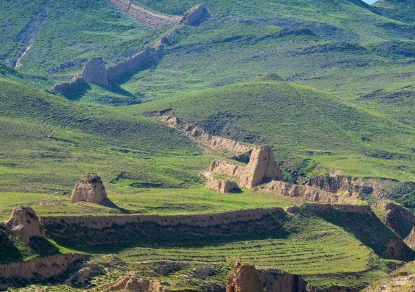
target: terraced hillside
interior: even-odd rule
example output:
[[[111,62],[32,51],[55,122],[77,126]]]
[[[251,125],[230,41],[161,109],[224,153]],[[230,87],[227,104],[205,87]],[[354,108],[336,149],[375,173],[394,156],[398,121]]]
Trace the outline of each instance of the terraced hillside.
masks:
[[[382,289],[389,280],[409,289],[405,279],[412,271],[411,263],[387,277],[392,271],[415,259],[415,253],[404,241],[412,226],[406,221],[404,235],[395,233],[387,226],[399,226],[399,222],[388,223],[387,208],[377,203],[377,217],[372,211],[373,204],[386,198],[405,204],[405,215],[415,210],[415,118],[414,114],[415,80],[415,36],[412,1],[382,0],[371,6],[360,0],[202,0],[131,0],[136,6],[113,0],[80,1],[72,0],[0,0],[0,174],[0,222],[7,220],[12,209],[18,205],[31,206],[41,219],[15,220],[15,227],[0,223],[0,290],[7,286],[13,291],[105,291],[123,288],[127,283],[141,285],[138,290],[166,292],[225,291],[227,278],[235,261],[253,264],[264,273],[271,273],[273,279],[302,279],[315,288],[312,292],[356,292],[369,287]],[[219,160],[247,175],[256,176],[261,167],[265,174],[271,164],[274,175],[260,175],[250,190],[243,186],[227,194],[206,188],[206,180],[215,179],[239,184],[242,177],[225,173],[205,175],[213,161]],[[82,202],[71,204],[70,193],[76,182],[86,173],[101,175],[111,206]],[[57,277],[39,277],[36,264],[47,268],[62,264],[53,257],[70,254],[83,261]],[[43,244],[23,240],[18,236],[31,222],[37,222]],[[196,5],[210,16],[200,21],[186,23],[184,13]],[[306,201],[321,202],[321,193],[330,198],[346,198],[351,205],[302,204]],[[92,57],[100,65],[76,79]],[[269,144],[266,157],[258,158],[256,145]],[[116,64],[129,67],[108,79]],[[101,84],[85,76],[108,74]],[[267,190],[265,183],[278,185],[281,192]],[[70,89],[63,92],[53,86],[63,83]],[[21,270],[27,273],[21,277],[9,276]],[[307,189],[309,196],[301,196],[300,188]],[[218,147],[225,139],[228,147]]]

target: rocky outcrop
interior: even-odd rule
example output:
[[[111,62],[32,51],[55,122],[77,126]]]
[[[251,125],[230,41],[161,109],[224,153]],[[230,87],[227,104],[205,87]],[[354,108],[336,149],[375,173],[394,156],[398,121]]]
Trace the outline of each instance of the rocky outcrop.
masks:
[[[410,233],[415,225],[415,215],[411,211],[407,209],[402,206],[392,202],[381,202],[373,206],[375,208],[379,207],[382,211],[386,211],[387,213],[385,217],[381,218],[384,223],[389,227],[397,234],[402,238],[406,238]]]
[[[265,180],[276,179],[282,179],[282,172],[276,163],[272,149],[267,145],[263,145],[253,150],[248,164],[240,177],[240,186],[245,187],[249,189],[259,185]]]
[[[93,58],[88,61],[84,67],[82,74],[82,79],[83,79],[88,82],[91,83],[101,86],[108,86],[109,84],[107,70],[104,61],[100,58]]]
[[[56,277],[64,273],[77,262],[88,258],[88,255],[76,254],[59,254],[52,256],[37,258],[24,262],[16,262],[5,264],[0,264],[0,279],[11,279],[38,280],[45,280],[54,277]]]
[[[262,209],[244,210],[215,214],[170,216],[148,215],[78,217],[74,216],[64,217],[41,217],[41,223],[48,231],[48,235],[56,241],[76,246],[88,246],[119,243],[127,243],[148,244],[148,242],[159,242],[163,244],[173,244],[178,241],[182,242],[188,240],[202,240],[228,238],[234,239],[249,236],[255,236],[259,237],[286,234],[283,225],[288,215],[280,208],[273,208],[269,209]]]
[[[254,265],[244,264],[237,262],[234,267],[234,269],[229,276],[226,288],[226,292],[262,292],[264,291],[256,269]]]
[[[182,18],[178,16],[170,16],[148,10],[143,7],[137,5],[127,0],[110,0],[114,5],[124,13],[128,15],[136,20],[145,24],[152,27],[162,27],[168,25],[175,24],[179,24]]]
[[[109,200],[106,193],[105,188],[101,179],[99,176],[92,174],[87,174],[76,184],[72,192],[71,199],[72,204],[80,202],[84,202],[100,204],[104,205],[108,204]]]
[[[405,243],[410,247],[413,249],[415,249],[415,227],[414,227],[411,232],[405,239]]]
[[[343,195],[336,195],[328,192],[320,188],[307,185],[296,185],[288,183],[281,181],[273,181],[260,188],[260,190],[280,196],[289,197],[297,199],[300,201],[313,202],[335,204],[356,204],[360,201],[355,195],[354,197]]]
[[[40,223],[39,219],[33,209],[26,207],[20,206],[14,208],[11,215],[10,219],[6,222],[3,225],[6,231],[14,236],[21,241],[27,244],[30,244],[30,240],[34,237],[45,237],[45,232]]]
[[[180,21],[180,24],[189,25],[196,25],[204,21],[209,18],[210,18],[210,14],[208,10],[205,6],[201,5],[198,5],[191,8],[191,9],[184,13],[184,14]]]
[[[218,192],[225,194],[225,193],[240,192],[240,189],[237,183],[235,182],[223,180],[215,179],[209,179],[206,184],[207,187],[212,189]]]

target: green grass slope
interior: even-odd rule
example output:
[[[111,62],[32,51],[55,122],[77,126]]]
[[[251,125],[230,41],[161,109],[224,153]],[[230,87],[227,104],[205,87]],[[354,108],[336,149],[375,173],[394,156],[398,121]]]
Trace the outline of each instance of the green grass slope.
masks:
[[[208,164],[207,158],[190,141],[164,126],[146,117],[123,114],[105,108],[78,105],[64,99],[33,88],[0,78],[0,119],[1,147],[2,151],[0,159],[1,189],[10,191],[21,190],[68,193],[76,181],[86,172],[96,172],[102,175],[106,183],[113,182],[109,187],[121,191],[134,183],[142,184],[151,183],[158,184],[162,187],[185,187],[198,181],[197,172]]]
[[[235,85],[193,93],[136,107],[139,111],[173,108],[177,116],[185,122],[198,124],[213,134],[219,134],[243,141],[258,143],[269,143],[274,147],[277,159],[285,162],[285,166],[290,169],[304,169],[310,174],[332,170],[342,170],[346,175],[388,177],[403,180],[414,180],[413,128],[400,123],[387,116],[342,102],[335,97],[311,88],[280,82],[256,82]]]
[[[373,4],[382,14],[388,17],[404,22],[415,23],[415,1],[411,0],[380,0]]]
[[[57,1],[47,1],[43,0],[25,1],[0,1],[0,25],[3,29],[0,35],[0,42],[3,44],[0,49],[0,60],[15,65],[15,56],[20,56],[29,45],[33,44],[32,48],[28,51],[23,60],[21,70],[32,75],[51,76],[59,80],[67,80],[73,75],[79,73],[88,58],[98,56],[104,57],[109,62],[114,63],[127,57],[149,42],[153,41],[160,32],[145,26],[121,13],[110,1],[104,0],[82,2],[73,0]]]

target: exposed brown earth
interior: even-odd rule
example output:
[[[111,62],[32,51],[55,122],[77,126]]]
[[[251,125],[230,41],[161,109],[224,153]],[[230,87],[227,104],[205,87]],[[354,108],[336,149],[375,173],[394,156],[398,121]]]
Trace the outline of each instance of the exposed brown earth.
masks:
[[[278,165],[276,164],[272,150],[268,145],[262,145],[252,151],[248,165],[246,166],[239,165],[230,161],[220,160],[214,160],[211,164],[209,171],[205,172],[204,176],[208,179],[207,186],[217,190],[218,182],[213,183],[215,174],[223,174],[235,177],[239,180],[238,187],[245,187],[249,189],[259,185],[267,180],[276,179],[282,179],[282,172]]]
[[[127,0],[110,0],[114,5],[124,13],[135,19],[140,22],[152,27],[160,27],[173,24],[179,24],[182,18],[178,16],[170,16],[150,11]]]
[[[243,264],[236,262],[234,268],[234,269],[229,276],[226,288],[226,292],[262,292],[264,291],[256,269],[254,265]]]
[[[267,145],[263,145],[253,150],[248,164],[242,173],[240,177],[240,186],[250,189],[261,184],[264,180],[271,179],[275,179],[282,180],[282,171],[276,163],[272,149]]]
[[[59,254],[57,255],[49,256],[47,257],[37,258],[24,262],[16,262],[5,264],[0,264],[0,278],[7,279],[15,278],[19,279],[32,280],[43,280],[58,276],[64,273],[74,264],[78,261],[88,258],[88,255],[76,254]]]
[[[415,291],[415,262],[407,264],[399,269],[395,271],[385,279],[366,288],[361,292],[411,292]]]
[[[30,244],[30,239],[34,237],[45,237],[45,232],[43,228],[40,224],[39,219],[33,209],[29,207],[18,206],[13,209],[11,216],[9,220],[2,224],[7,232],[11,233],[13,235],[19,240],[27,244]]]
[[[226,291],[229,292],[282,292],[322,292],[322,290],[315,288],[300,276],[291,274],[277,269],[257,270],[254,265],[236,263],[233,270],[229,276]],[[361,289],[334,286],[323,290],[326,292],[357,292]]]
[[[405,242],[407,245],[413,249],[415,249],[415,227],[414,227],[411,232],[408,236],[407,238],[406,236]]]
[[[102,86],[108,86],[109,82],[108,81],[108,76],[106,67],[104,61],[100,58],[93,58],[88,61],[84,67],[82,74],[82,79],[83,79],[88,82]]]
[[[297,185],[288,183],[281,181],[273,181],[261,187],[260,190],[280,196],[295,198],[301,201],[314,202],[334,204],[358,204],[359,200],[357,196],[336,195],[332,193],[326,191],[317,187],[306,185]]]
[[[387,226],[389,227],[397,234],[402,238],[406,238],[411,232],[415,225],[415,215],[410,211],[402,206],[392,202],[380,202],[373,207],[378,207],[382,210],[387,212],[386,216],[382,219]]]
[[[102,286],[97,289],[97,291],[107,292],[110,291],[138,291],[145,292],[149,291],[154,292],[162,292],[166,290],[161,286],[160,281],[156,280],[144,280],[135,278],[133,277],[127,276],[121,278],[116,281]]]
[[[230,181],[214,179],[210,179],[206,182],[206,186],[216,191],[224,194],[227,193],[235,192],[240,191],[240,189],[237,183]]]
[[[104,185],[100,177],[95,175],[87,174],[76,184],[72,192],[71,199],[72,204],[80,202],[84,202],[100,204],[106,205],[109,202]]]

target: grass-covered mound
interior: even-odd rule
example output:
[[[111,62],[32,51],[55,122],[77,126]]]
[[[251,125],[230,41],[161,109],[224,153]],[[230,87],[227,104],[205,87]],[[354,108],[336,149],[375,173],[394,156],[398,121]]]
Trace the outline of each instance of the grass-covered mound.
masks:
[[[310,174],[336,169],[341,170],[347,175],[358,176],[374,176],[395,178],[401,180],[415,180],[413,162],[415,158],[412,150],[414,129],[376,112],[367,110],[338,100],[335,96],[307,87],[280,82],[256,82],[235,85],[188,94],[138,107],[141,111],[152,109],[162,110],[168,108],[173,108],[176,115],[186,123],[195,123],[213,134],[228,136],[237,140],[256,143],[268,143],[274,147],[277,160],[284,161],[287,168],[296,169],[303,169]]]

